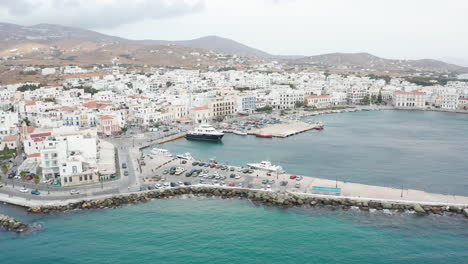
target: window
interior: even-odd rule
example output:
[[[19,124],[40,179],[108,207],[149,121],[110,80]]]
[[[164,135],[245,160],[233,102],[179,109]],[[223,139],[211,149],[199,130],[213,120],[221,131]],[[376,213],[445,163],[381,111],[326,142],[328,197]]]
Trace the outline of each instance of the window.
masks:
[[[85,181],[89,180],[88,179],[88,176],[86,174],[84,177]]]
[[[64,180],[65,183],[67,183],[67,177],[65,177]]]
[[[92,180],[92,175],[91,176],[90,174],[89,179]]]
[[[79,179],[79,181],[82,181],[82,176],[80,176]]]
[[[72,182],[72,177],[69,177],[69,182]]]
[[[73,173],[77,173],[77,166],[72,166],[72,171]]]

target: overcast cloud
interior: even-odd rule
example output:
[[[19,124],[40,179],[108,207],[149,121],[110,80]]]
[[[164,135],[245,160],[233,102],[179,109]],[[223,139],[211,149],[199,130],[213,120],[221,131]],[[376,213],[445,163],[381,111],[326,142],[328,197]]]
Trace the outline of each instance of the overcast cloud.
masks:
[[[0,0],[0,16],[4,22],[23,24],[53,23],[83,27],[105,33],[133,39],[166,39],[171,40],[190,39],[208,35],[217,35],[229,38],[274,54],[292,54],[313,55],[332,52],[367,52],[383,57],[416,59],[425,58],[444,59],[468,66],[468,0],[462,0],[281,0],[193,0],[189,1],[175,0],[9,0]]]

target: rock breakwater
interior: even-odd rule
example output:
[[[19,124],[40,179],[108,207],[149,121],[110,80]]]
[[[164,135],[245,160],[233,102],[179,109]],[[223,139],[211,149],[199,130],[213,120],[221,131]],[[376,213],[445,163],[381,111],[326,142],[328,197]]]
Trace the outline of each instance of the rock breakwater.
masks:
[[[0,214],[0,228],[4,229],[8,231],[11,231],[19,233],[28,231],[29,230],[29,226],[28,225],[17,220],[9,216],[3,215]]]
[[[284,192],[276,192],[246,189],[203,186],[190,186],[159,190],[156,190],[126,195],[119,195],[103,199],[87,200],[71,203],[67,205],[30,207],[28,211],[34,213],[48,213],[79,209],[92,209],[113,208],[120,207],[124,205],[151,201],[154,199],[160,199],[171,198],[186,195],[211,197],[247,199],[259,204],[284,207],[299,206],[320,206],[335,209],[339,208],[345,210],[358,207],[362,210],[376,209],[377,210],[389,209],[401,211],[413,210],[417,215],[438,214],[450,213],[455,214],[464,214],[468,211],[467,207],[463,206],[429,205],[416,203],[358,199],[352,199],[344,197],[334,196],[317,196],[305,194],[299,194]]]

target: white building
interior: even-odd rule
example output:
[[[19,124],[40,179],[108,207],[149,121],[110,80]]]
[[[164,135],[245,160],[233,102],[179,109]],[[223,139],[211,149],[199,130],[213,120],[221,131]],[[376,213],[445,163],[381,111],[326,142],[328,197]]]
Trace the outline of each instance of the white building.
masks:
[[[418,91],[404,92],[406,91],[395,91],[393,99],[393,103],[395,107],[400,108],[423,108],[425,107],[425,103],[426,93]]]

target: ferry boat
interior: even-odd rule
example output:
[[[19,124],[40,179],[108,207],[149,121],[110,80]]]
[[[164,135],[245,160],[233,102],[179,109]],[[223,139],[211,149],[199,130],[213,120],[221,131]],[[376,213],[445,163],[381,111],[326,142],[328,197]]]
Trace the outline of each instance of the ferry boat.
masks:
[[[150,152],[151,154],[164,156],[168,157],[172,157],[172,155],[167,149],[157,148],[153,148]]]
[[[208,124],[202,124],[197,128],[188,132],[186,136],[187,139],[194,140],[200,140],[217,141],[221,141],[221,140],[224,135],[224,133],[218,131],[210,125]]]
[[[194,159],[193,158],[191,154],[187,152],[187,153],[182,154],[178,154],[176,157],[180,159],[190,160]]]
[[[283,168],[281,166],[277,165],[272,165],[270,161],[262,161],[259,163],[251,163],[247,164],[250,168],[264,170],[274,172],[282,172],[283,170]]]

